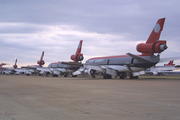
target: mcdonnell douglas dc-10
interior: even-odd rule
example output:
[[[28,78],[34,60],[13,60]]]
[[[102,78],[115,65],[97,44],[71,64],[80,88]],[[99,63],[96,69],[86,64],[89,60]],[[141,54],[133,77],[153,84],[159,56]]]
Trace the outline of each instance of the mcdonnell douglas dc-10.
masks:
[[[131,53],[126,53],[126,55],[114,56],[104,57],[100,57],[92,58],[86,61],[84,65],[85,69],[88,69],[88,74],[90,74],[94,79],[96,74],[96,73],[100,72],[103,73],[103,78],[106,79],[111,79],[113,74],[113,76],[120,76],[120,79],[124,79],[126,76],[130,76],[130,79],[138,79],[138,75],[140,75],[146,73],[142,70],[144,70],[151,67],[155,65],[159,62],[160,58],[159,54],[160,53],[167,49],[166,42],[165,40],[159,40],[161,32],[163,29],[165,18],[162,18],[158,20],[149,37],[146,42],[147,43],[141,43],[137,45],[137,51],[143,53],[140,55],[135,55]],[[158,53],[157,55],[154,55],[154,53]]]
[[[46,76],[49,76],[47,75],[52,74],[53,77],[58,77],[58,75],[64,75],[64,77],[66,77],[70,74],[68,73],[71,73],[77,70],[81,67],[84,66],[78,61],[82,61],[84,58],[82,53],[81,52],[82,44],[83,40],[82,39],[79,43],[78,47],[75,54],[71,55],[71,60],[73,60],[73,62],[54,62],[49,64],[48,67],[44,68],[38,68],[36,69],[40,71],[40,74],[42,74]],[[73,75],[73,77],[76,77],[76,75]]]
[[[37,64],[39,65],[34,65],[22,66],[21,69],[15,69],[16,73],[16,74],[20,74],[23,73],[27,75],[31,75],[38,72],[37,69],[38,68],[42,68],[45,63],[45,61],[43,59],[44,55],[44,51],[43,50],[41,57],[39,61],[37,61]]]

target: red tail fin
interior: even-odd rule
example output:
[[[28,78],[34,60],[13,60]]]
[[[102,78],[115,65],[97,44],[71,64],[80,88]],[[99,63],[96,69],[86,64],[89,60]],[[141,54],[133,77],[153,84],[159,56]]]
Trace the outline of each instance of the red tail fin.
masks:
[[[83,40],[82,39],[79,43],[77,50],[75,54],[77,54],[81,53],[82,44]]]
[[[17,67],[17,58],[14,65],[13,66],[15,70]]]
[[[1,63],[0,66],[0,70],[3,71],[2,66],[7,64],[5,63]]]
[[[165,20],[165,18],[162,18],[158,20],[156,24],[149,37],[146,43],[152,43],[156,41],[157,40],[159,40],[161,32],[163,29],[164,24]]]
[[[137,51],[142,53],[142,55],[153,55],[155,53],[160,53],[167,49],[166,42],[166,41],[159,40],[161,32],[163,29],[165,18],[162,18],[158,20],[149,37],[147,41],[145,42],[147,43],[141,43],[137,45]]]
[[[79,43],[78,47],[76,51],[75,55],[71,55],[71,59],[75,62],[82,61],[84,58],[82,52],[81,54],[82,44],[83,40],[82,39]]]
[[[171,61],[167,64],[164,65],[166,66],[172,66],[176,64],[173,64],[173,60]]]
[[[44,55],[44,51],[43,50],[42,55],[40,59],[41,60],[36,63],[40,65],[38,66],[41,66],[45,64],[44,60],[43,59]]]
[[[42,55],[40,59],[40,61],[42,61],[44,56],[44,52],[43,50]]]

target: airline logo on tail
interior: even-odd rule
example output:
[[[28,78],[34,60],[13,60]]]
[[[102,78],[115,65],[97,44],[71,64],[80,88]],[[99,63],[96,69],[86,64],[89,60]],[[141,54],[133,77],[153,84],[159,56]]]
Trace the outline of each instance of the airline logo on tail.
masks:
[[[161,27],[160,26],[159,24],[156,24],[154,28],[154,32],[158,33],[159,32]]]

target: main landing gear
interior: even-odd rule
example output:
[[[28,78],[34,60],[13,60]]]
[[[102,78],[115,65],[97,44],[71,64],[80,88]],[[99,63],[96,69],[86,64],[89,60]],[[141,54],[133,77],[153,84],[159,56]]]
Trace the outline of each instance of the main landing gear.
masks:
[[[104,73],[103,75],[103,79],[112,79],[112,76],[108,74]]]
[[[121,79],[125,79],[127,77],[126,73],[119,73],[119,78]],[[133,76],[133,74],[131,73],[127,75],[131,78],[129,79],[138,79],[138,76]]]
[[[94,70],[90,70],[90,75],[93,77],[91,78],[95,78],[96,71]]]
[[[119,79],[125,79],[126,76],[127,78],[126,74],[127,73],[119,73]]]

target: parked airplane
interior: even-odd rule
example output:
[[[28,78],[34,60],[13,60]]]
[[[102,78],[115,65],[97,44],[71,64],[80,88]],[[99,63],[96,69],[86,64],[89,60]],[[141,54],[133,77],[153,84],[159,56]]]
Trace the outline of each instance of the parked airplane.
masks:
[[[14,74],[15,72],[16,67],[17,69],[17,60],[16,58],[15,63],[13,66],[14,67],[10,67],[6,68],[5,67],[4,74],[9,75],[10,74]]]
[[[39,61],[37,61],[37,64],[39,65],[34,65],[22,66],[21,69],[15,69],[17,75],[18,74],[23,73],[27,75],[31,75],[37,72],[37,68],[42,68],[42,67],[45,63],[45,61],[43,59],[44,55],[44,51],[43,50],[41,57]]]
[[[67,77],[69,73],[71,73],[77,70],[82,66],[84,66],[78,61],[82,61],[84,58],[82,52],[81,54],[82,44],[83,40],[82,39],[79,43],[76,53],[73,55],[71,55],[71,60],[75,61],[73,62],[58,62],[50,63],[47,68],[37,68],[37,70],[40,70],[40,73],[46,76],[49,76],[47,75],[52,74],[53,77],[57,77],[59,75],[64,75],[64,77]],[[73,77],[75,77],[74,75]]]
[[[137,51],[142,53],[142,55],[135,55],[131,53],[126,53],[127,55],[114,56],[102,57],[91,58],[85,62],[84,66],[87,70],[88,68],[88,74],[90,74],[94,79],[96,74],[96,73],[100,72],[103,73],[103,78],[106,79],[111,79],[113,74],[113,76],[120,76],[120,79],[124,79],[126,76],[130,76],[130,79],[138,79],[138,75],[144,74],[146,73],[142,71],[144,70],[155,65],[159,62],[160,58],[159,52],[160,53],[167,49],[166,42],[165,40],[159,40],[161,32],[163,29],[165,18],[162,18],[158,20],[149,37],[146,42],[147,43],[141,43],[137,45]],[[154,53],[158,53],[158,55],[154,55]]]
[[[2,72],[6,69],[1,66],[6,65],[6,63],[1,63],[0,66],[0,73],[4,73]]]
[[[175,72],[173,71],[179,69],[179,66],[175,66],[175,64],[173,64],[173,60],[171,61],[167,64],[164,64],[164,66],[154,66],[145,70],[145,73],[151,75],[163,75],[171,73],[171,74]]]

